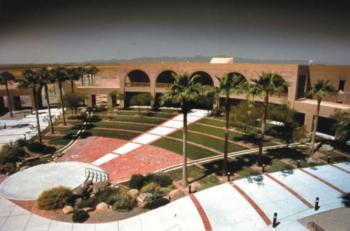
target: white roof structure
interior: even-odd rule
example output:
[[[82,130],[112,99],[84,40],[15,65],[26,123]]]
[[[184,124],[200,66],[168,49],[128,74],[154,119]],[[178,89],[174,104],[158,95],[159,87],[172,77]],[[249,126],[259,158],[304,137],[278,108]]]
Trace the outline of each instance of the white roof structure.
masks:
[[[232,57],[213,57],[210,62],[212,64],[233,64],[234,62],[234,58]]]

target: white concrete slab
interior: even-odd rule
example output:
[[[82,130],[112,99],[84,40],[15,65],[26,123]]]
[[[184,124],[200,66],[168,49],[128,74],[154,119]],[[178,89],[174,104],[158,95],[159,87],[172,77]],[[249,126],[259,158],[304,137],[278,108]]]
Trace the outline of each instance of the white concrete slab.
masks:
[[[339,163],[335,164],[335,165],[344,169],[348,171],[350,171],[350,162],[342,162],[344,163]]]
[[[183,122],[181,121],[170,120],[162,124],[162,126],[174,128],[178,129],[183,127]]]
[[[330,183],[340,189],[346,192],[350,192],[350,174],[328,165],[324,165],[322,166],[318,166],[310,168],[306,168],[305,170],[315,175]]]
[[[177,128],[172,128],[160,126],[158,127],[157,127],[147,132],[147,133],[152,134],[158,135],[160,136],[164,136],[169,134],[177,130],[175,129]]]
[[[99,166],[109,161],[118,157],[118,155],[116,154],[111,153],[107,153],[107,154],[101,157],[93,162],[91,163],[97,166]]]
[[[141,145],[142,144],[138,144],[130,142],[131,143],[128,143],[113,151],[113,153],[120,154],[124,154],[132,151],[140,147]]]
[[[226,183],[221,185],[196,193],[196,197],[202,206],[206,213],[208,217],[213,230],[217,230],[221,231],[225,230],[229,231],[230,230],[258,230],[266,226],[266,225],[262,219],[255,210],[240,193],[236,190],[229,184]],[[212,198],[218,198],[215,200]]]
[[[133,140],[131,141],[139,144],[149,144],[161,138],[162,137],[158,135],[148,134],[150,133],[146,133],[142,135],[140,135],[140,136]]]
[[[259,176],[257,177],[252,177],[252,179],[259,179],[258,181],[246,179],[247,178],[236,181],[235,180],[235,184],[248,194],[255,202],[265,213],[269,217],[271,221],[274,213],[277,212],[279,217],[282,218],[290,216],[301,212],[310,209],[292,194],[282,187],[267,177],[265,176]]]
[[[333,203],[338,203],[341,207],[341,202],[338,197],[342,195],[332,188],[321,182],[313,177],[308,175],[301,171],[297,169],[290,173],[292,174],[287,174],[279,172],[272,173],[271,175],[281,182],[289,187],[300,195],[313,205],[317,196],[320,198],[320,206],[323,207]]]
[[[71,188],[74,188],[78,186],[86,180],[85,171],[86,168],[92,168],[101,171],[105,171],[95,166],[90,164],[79,162],[64,162],[54,163],[38,165],[16,173],[6,178],[0,185],[0,194],[7,198],[21,200],[36,200],[42,191],[59,186],[63,186]]]

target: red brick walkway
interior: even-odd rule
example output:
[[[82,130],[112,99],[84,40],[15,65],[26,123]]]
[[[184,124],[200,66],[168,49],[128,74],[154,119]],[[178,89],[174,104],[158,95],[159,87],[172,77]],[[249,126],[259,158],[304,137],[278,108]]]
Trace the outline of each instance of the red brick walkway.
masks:
[[[129,179],[131,175],[137,173],[144,174],[161,170],[172,166],[177,165],[182,163],[182,156],[167,150],[157,147],[149,145],[143,145],[143,146],[135,150],[123,155],[121,155],[114,159],[100,166],[102,168],[108,172],[112,181],[116,181],[116,182]]]
[[[103,137],[92,136],[85,139],[79,139],[71,148],[67,150],[63,156],[58,159],[58,161],[78,161],[90,163],[110,152],[127,143],[129,141],[119,139]]]

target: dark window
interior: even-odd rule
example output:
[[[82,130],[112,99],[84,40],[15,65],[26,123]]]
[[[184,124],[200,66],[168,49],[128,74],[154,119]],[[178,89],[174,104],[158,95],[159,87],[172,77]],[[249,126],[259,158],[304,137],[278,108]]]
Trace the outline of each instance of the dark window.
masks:
[[[338,90],[344,91],[345,87],[345,80],[340,80],[339,83]]]

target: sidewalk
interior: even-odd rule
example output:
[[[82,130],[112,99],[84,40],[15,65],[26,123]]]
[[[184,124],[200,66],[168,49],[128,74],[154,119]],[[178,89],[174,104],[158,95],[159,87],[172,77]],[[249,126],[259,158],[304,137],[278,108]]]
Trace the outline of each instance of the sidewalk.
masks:
[[[209,221],[212,230],[302,230],[308,230],[298,220],[311,215],[343,207],[340,198],[341,194],[323,181],[350,192],[350,185],[345,182],[350,182],[350,174],[330,165],[313,168],[299,169],[287,172],[276,172],[270,174],[273,179],[266,175],[251,177],[220,185],[193,194]],[[40,217],[21,208],[4,198],[0,198],[0,230],[7,231],[23,230],[48,231],[58,230],[63,231],[67,230],[76,231],[80,230],[129,231],[156,230],[155,231],[175,230],[204,231],[205,227],[200,212],[191,198],[187,196],[162,207],[128,219],[102,224],[74,224],[55,221]],[[303,199],[313,204],[315,196],[320,196],[320,209],[316,211],[308,206]],[[270,223],[266,219],[272,221],[273,212],[277,212],[280,225],[273,229]],[[350,163],[334,164],[341,169],[350,169]],[[313,176],[306,174],[305,171],[312,172]]]

